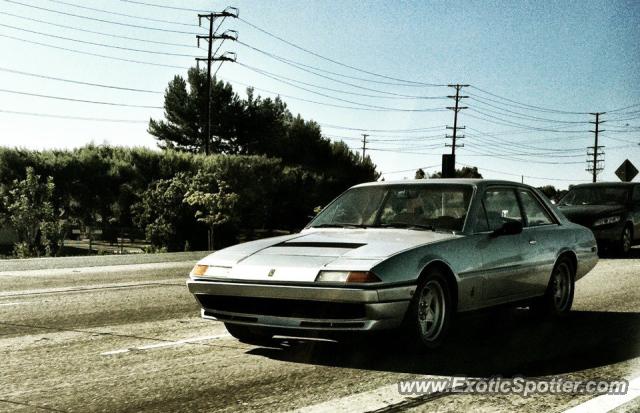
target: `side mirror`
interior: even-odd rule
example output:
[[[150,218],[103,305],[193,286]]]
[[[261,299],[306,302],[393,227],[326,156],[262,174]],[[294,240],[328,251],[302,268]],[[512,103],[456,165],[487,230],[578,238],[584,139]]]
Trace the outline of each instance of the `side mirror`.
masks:
[[[510,220],[505,222],[501,227],[495,230],[491,233],[491,237],[496,237],[506,235],[516,235],[522,233],[523,229],[523,224],[519,221],[514,220]]]

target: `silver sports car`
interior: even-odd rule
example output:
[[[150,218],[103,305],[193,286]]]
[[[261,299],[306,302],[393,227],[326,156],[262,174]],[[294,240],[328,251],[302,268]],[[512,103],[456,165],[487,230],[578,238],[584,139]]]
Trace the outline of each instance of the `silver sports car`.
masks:
[[[276,335],[329,335],[337,333],[401,328],[419,347],[436,348],[445,337],[456,313],[507,303],[528,302],[533,310],[550,315],[566,314],[572,306],[575,281],[587,274],[597,263],[597,245],[591,230],[568,221],[539,191],[526,185],[506,181],[463,179],[426,180],[368,183],[352,187],[324,208],[300,233],[239,244],[216,252],[201,260],[193,269],[186,284],[201,306],[203,318],[223,321],[231,334],[243,342],[263,343]]]

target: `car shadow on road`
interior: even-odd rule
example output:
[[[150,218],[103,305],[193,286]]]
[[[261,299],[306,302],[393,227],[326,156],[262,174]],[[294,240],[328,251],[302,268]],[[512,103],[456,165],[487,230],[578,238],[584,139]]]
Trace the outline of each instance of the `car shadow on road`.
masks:
[[[348,343],[318,342],[307,340],[283,340],[277,348],[260,347],[252,349],[249,353],[278,360],[317,365],[417,374],[446,375],[466,375],[478,377],[523,375],[528,376],[553,375],[578,371],[632,359],[640,355],[640,313],[573,311],[564,319],[553,321],[542,321],[534,318],[527,310],[515,309],[511,311],[495,311],[473,314],[460,319],[445,347],[437,351],[422,354],[408,351],[397,337],[399,333],[373,336]]]

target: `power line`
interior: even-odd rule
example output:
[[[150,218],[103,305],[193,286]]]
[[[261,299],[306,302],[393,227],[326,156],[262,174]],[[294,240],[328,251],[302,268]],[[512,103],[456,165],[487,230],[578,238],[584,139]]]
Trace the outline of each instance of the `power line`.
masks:
[[[311,73],[317,76],[322,77],[336,81],[335,79],[316,73],[318,72],[311,71],[311,69],[330,74],[350,79],[373,83],[396,86],[408,86],[408,85],[375,80],[352,76],[347,75],[319,68],[289,59],[277,55],[260,49],[243,42],[238,41],[238,44],[265,55],[275,60],[277,60],[283,63],[299,69],[306,72]],[[347,83],[348,84],[353,86],[353,84]]]
[[[442,129],[447,125],[440,125],[431,127],[427,127],[410,129],[381,129],[359,128],[340,125],[326,124],[320,123],[321,126],[325,128],[347,130],[367,132],[397,133],[411,133],[422,132],[440,129]]]
[[[103,84],[80,81],[69,79],[55,77],[46,75],[42,75],[28,72],[26,72],[0,67],[0,71],[15,74],[40,78],[50,80],[72,83],[75,84],[91,86],[128,91],[146,93],[161,94],[164,92],[160,91],[123,87],[112,85]]]
[[[544,180],[556,181],[577,182],[587,182],[584,180],[577,180],[569,179],[553,178],[533,176],[518,174],[502,171],[481,167],[476,168],[484,170],[491,172],[503,174],[510,176],[524,177],[526,178]],[[472,168],[475,166],[463,164],[460,165]]]
[[[343,102],[362,106],[368,108],[390,111],[407,112],[436,112],[443,111],[446,109],[438,108],[410,109],[398,108],[367,104],[344,99],[329,95],[299,86],[287,81],[279,79],[277,77],[269,75],[258,69],[254,69],[248,65],[238,62],[238,64],[262,75],[299,89],[325,97]]]
[[[129,14],[121,13],[97,8],[85,6],[59,0],[47,0],[54,3],[62,4],[82,9],[94,11],[114,15],[131,18],[148,21],[156,22],[173,24],[191,27],[198,27],[200,26],[190,23],[186,23],[173,20],[168,20],[158,19],[146,17],[137,16]]]
[[[71,30],[94,34],[115,38],[130,40],[147,43],[188,48],[195,49],[197,48],[194,46],[181,43],[176,43],[152,40],[126,36],[103,32],[86,29],[55,23],[48,21],[14,14],[2,11],[0,11],[0,14],[7,15],[12,17],[34,22],[40,23],[53,26]]]
[[[107,118],[85,117],[53,114],[48,113],[28,112],[16,111],[0,109],[0,113],[38,117],[56,118],[63,119],[73,120],[90,121],[107,122],[118,123],[149,123],[145,120],[117,119]]]
[[[0,89],[0,92],[22,95],[36,97],[59,100],[70,101],[84,103],[105,105],[114,106],[128,107],[135,108],[158,109],[163,109],[163,107],[159,106],[139,105],[120,103],[102,101],[98,101],[79,99],[58,96],[46,95],[7,89]]]
[[[23,3],[13,0],[2,0],[8,3],[19,5],[25,7],[36,9],[49,12],[83,19],[105,23],[148,30],[163,32],[182,34],[195,35],[199,33],[161,28],[137,25],[92,17],[65,12],[60,11],[38,6]]]
[[[366,94],[330,88],[325,86],[305,82],[280,75],[268,71],[244,64],[248,69],[262,74],[268,74],[275,77],[304,85],[334,92],[358,96],[375,98],[386,99],[420,100],[422,99],[427,100],[447,99],[445,96],[428,96],[406,95],[366,88],[366,90],[373,90],[389,96]],[[357,85],[352,85],[355,87],[360,87]]]
[[[163,5],[146,2],[141,1],[129,0],[119,0],[123,2],[153,7],[167,9],[196,12],[201,12],[203,13],[208,11],[206,10],[180,7]]]
[[[29,40],[4,34],[0,34],[0,37],[11,39],[17,41],[56,49],[70,52],[113,60],[122,61],[132,63],[148,65],[161,67],[183,69],[189,69],[189,67],[183,66],[171,65],[153,62],[136,60],[94,53],[70,48],[53,45],[46,43]]]
[[[398,82],[402,82],[401,86],[418,86],[441,87],[447,85],[441,84],[427,83],[397,78],[384,75],[346,64],[319,54],[296,44],[259,27],[243,18],[239,18],[239,20],[253,28],[290,46],[324,60],[353,70],[381,78]]]
[[[575,115],[588,115],[590,112],[577,112],[560,110],[556,109],[533,105],[528,104],[516,101],[490,92],[475,86],[469,86],[472,88],[484,93],[509,102],[532,109],[533,110],[537,110],[542,112],[557,113]]]
[[[524,114],[520,112],[513,111],[490,103],[485,102],[484,99],[472,96],[471,99],[472,100],[479,103],[483,105],[489,106],[493,108],[499,109],[501,111],[495,111],[490,109],[484,108],[482,109],[490,112],[499,114],[505,116],[511,116],[519,119],[539,121],[559,123],[566,124],[584,124],[584,121],[567,121],[555,119],[545,118]],[[507,112],[506,114],[501,112]]]
[[[225,80],[231,83],[237,84],[260,91],[272,94],[289,99],[297,100],[309,103],[316,104],[329,107],[364,111],[381,112],[388,112],[394,110],[384,109],[378,109],[359,106],[357,107],[353,106],[341,105],[325,102],[322,102],[281,93],[279,92],[254,86],[246,83],[226,78]]]
[[[131,48],[101,43],[93,42],[56,35],[22,28],[17,27],[0,23],[0,26],[16,30],[30,33],[53,38],[84,44],[109,48],[121,50],[160,55],[182,57],[193,57],[193,55],[185,54],[174,53],[153,51],[149,50]]]
[[[481,114],[487,116],[488,118],[477,116],[471,114],[467,114],[467,116],[480,120],[496,124],[505,126],[509,126],[533,131],[550,132],[565,133],[585,133],[589,131],[585,130],[563,130],[559,128],[554,129],[552,128],[537,127],[532,125],[526,125],[514,122],[500,118],[490,115],[485,114],[473,108],[468,109],[473,112]],[[495,119],[499,121],[493,120]]]

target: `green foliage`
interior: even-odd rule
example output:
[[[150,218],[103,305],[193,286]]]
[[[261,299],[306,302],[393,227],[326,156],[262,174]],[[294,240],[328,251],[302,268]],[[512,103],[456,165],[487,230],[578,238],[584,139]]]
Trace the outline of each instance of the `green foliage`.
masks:
[[[45,182],[41,182],[40,176],[35,173],[34,168],[27,166],[24,179],[14,179],[12,185],[4,185],[0,199],[2,206],[0,210],[2,217],[1,221],[9,222],[17,234],[18,239],[13,252],[19,257],[39,256],[43,253],[50,256],[56,254],[62,241],[63,227],[53,203],[55,187],[52,177],[48,177]]]
[[[192,211],[183,205],[183,200],[188,191],[190,183],[190,176],[185,173],[179,173],[171,179],[160,179],[151,184],[147,190],[143,192],[140,201],[132,205],[133,221],[139,228],[144,228],[146,237],[155,249],[167,248],[171,251],[183,250],[186,239],[189,235],[185,232],[190,226]]]
[[[414,179],[424,179],[427,177],[425,172],[421,168],[417,170],[416,170]]]
[[[300,115],[294,116],[280,98],[264,98],[255,95],[253,89],[247,89],[247,99],[241,99],[230,85],[214,78],[211,83],[211,140],[207,143],[211,153],[261,155],[280,159],[287,166],[299,165],[310,171],[328,173],[340,180],[351,176],[359,182],[378,179],[370,158],[362,160],[342,142],[336,143],[323,137],[320,126],[315,121],[306,121]],[[206,71],[193,68],[188,71],[187,81],[178,75],[170,82],[165,92],[165,120],[150,120],[148,131],[158,139],[161,148],[200,153],[204,152],[208,119],[207,110]]]
[[[476,178],[481,179],[483,178],[476,167],[463,167],[463,168],[455,170],[455,178]],[[437,172],[433,174],[432,173],[431,178],[441,178],[442,176],[441,172]]]
[[[197,221],[206,225],[208,230],[208,250],[214,249],[214,231],[217,226],[227,223],[236,217],[235,208],[238,202],[238,194],[231,192],[227,184],[214,173],[209,173],[200,171],[194,178],[190,189],[185,195],[183,201],[190,206],[195,209],[195,217]]]

